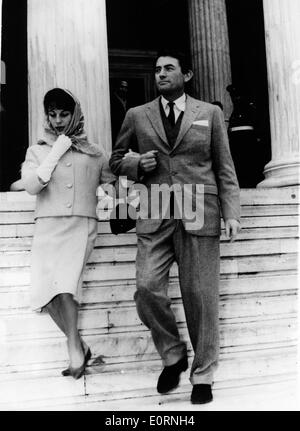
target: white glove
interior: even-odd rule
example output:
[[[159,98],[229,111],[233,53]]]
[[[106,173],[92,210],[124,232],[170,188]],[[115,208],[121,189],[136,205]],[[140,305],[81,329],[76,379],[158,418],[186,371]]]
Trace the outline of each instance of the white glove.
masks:
[[[40,179],[46,184],[50,181],[51,176],[59,160],[67,150],[71,147],[72,143],[71,139],[64,135],[60,135],[53,145],[52,149],[45,159],[37,169],[37,174]]]

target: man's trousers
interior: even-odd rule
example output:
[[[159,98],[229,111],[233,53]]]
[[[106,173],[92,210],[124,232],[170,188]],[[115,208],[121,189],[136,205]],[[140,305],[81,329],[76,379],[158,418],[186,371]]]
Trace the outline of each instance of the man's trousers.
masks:
[[[178,264],[180,288],[184,307],[187,325],[194,352],[194,358],[191,369],[190,380],[192,384],[206,383],[211,384],[213,380],[213,373],[217,366],[219,350],[219,334],[218,321],[220,256],[219,249],[219,236],[199,236],[186,232],[181,221],[172,218],[169,220],[165,220],[156,232],[144,234],[138,234],[138,247],[136,265],[136,272],[137,290],[135,294],[135,299],[139,316],[142,321],[151,331],[154,343],[162,359],[164,366],[173,365],[186,354],[186,344],[180,339],[175,317],[171,308],[171,301],[167,295],[170,268],[175,260]]]

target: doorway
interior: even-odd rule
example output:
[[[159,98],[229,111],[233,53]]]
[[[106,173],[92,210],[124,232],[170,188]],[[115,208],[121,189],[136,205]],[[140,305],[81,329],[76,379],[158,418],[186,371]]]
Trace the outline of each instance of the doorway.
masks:
[[[154,79],[154,62],[157,52],[165,47],[174,48],[187,52],[189,48],[188,12],[185,0],[153,0],[149,1],[133,0],[108,0],[106,4],[109,59],[109,68],[111,103],[112,133],[112,141],[114,145],[117,133],[120,128],[126,112],[121,104],[116,101],[115,92],[121,81],[126,81],[128,87],[126,105],[126,110],[131,107],[143,104],[154,99],[157,94]]]
[[[28,96],[27,91],[28,87],[27,76],[27,1],[11,0],[2,0],[2,22],[1,59],[5,68],[5,83],[1,84],[1,102],[0,133],[0,191],[9,191],[10,184],[19,179],[21,164],[24,160],[25,155],[28,144]]]

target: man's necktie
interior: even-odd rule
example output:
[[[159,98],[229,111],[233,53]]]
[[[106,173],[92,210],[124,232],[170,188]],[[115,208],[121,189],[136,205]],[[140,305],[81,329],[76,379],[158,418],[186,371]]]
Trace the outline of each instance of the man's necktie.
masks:
[[[167,117],[169,122],[172,127],[176,126],[175,125],[175,118],[174,107],[175,103],[173,102],[168,102],[168,104],[169,108],[170,108],[168,117]]]

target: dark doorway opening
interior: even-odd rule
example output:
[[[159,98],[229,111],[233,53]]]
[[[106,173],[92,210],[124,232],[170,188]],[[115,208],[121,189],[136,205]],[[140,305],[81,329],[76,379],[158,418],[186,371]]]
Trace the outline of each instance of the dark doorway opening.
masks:
[[[138,50],[157,50],[166,47],[176,47],[181,50],[189,50],[189,37],[187,4],[186,0],[153,0],[149,1],[133,0],[110,0],[106,2],[107,16],[108,45],[109,49]]]
[[[246,152],[250,155],[247,162],[253,166],[244,166],[248,173],[244,178],[246,184],[251,184],[251,188],[264,179],[263,172],[264,166],[271,160],[271,146],[268,92],[267,67],[266,62],[265,36],[263,10],[263,5],[262,0],[226,0],[229,36],[232,76],[232,84],[237,87],[244,97],[254,102],[254,121],[258,142],[251,154],[251,148],[243,148],[243,144],[247,145],[251,145],[251,139],[245,139],[245,141],[240,143],[241,158],[236,161],[242,163],[242,159],[247,163],[245,156]]]
[[[147,2],[139,0],[110,0],[106,2],[110,82],[112,129],[112,138],[113,144],[125,114],[123,107],[115,98],[114,92],[122,80],[127,81],[128,88],[126,109],[143,104],[153,99],[157,95],[154,83],[154,60],[158,51],[166,47],[180,50],[189,53],[189,40],[188,13],[186,0],[152,0]]]
[[[6,83],[1,85],[1,101],[0,138],[0,191],[8,191],[11,183],[12,183],[20,178],[20,168],[25,156],[26,150],[28,146],[28,96],[27,91],[28,87],[27,76],[27,2],[16,0],[2,0],[2,35],[1,58],[5,66]]]

